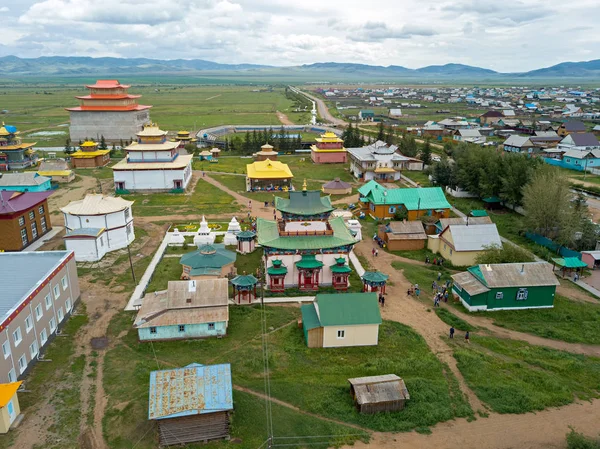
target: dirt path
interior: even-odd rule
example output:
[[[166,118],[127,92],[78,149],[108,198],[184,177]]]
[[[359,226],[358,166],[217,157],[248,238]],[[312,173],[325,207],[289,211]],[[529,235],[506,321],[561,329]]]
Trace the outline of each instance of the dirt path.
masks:
[[[599,300],[595,297],[591,297],[590,294],[580,290],[574,286],[570,285],[570,281],[566,280],[562,280],[560,285],[557,288],[556,293],[562,296],[568,297],[571,300],[577,302],[583,302],[595,304],[599,304]]]
[[[359,194],[353,194],[336,200],[331,203],[334,205],[343,204],[358,203],[359,198]]]
[[[276,111],[277,118],[278,118],[282,125],[295,125],[295,123],[290,120],[287,115],[279,111]]]
[[[329,112],[329,110],[327,106],[323,100],[311,94],[304,92],[306,91],[301,91],[302,94],[311,100],[315,101],[317,108],[319,114],[321,118],[332,123],[337,126],[345,127],[348,123],[343,120],[335,117]]]

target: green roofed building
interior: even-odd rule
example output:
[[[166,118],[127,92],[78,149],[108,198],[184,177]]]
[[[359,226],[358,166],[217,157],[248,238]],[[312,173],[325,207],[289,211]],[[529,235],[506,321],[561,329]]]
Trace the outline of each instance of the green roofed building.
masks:
[[[294,287],[304,291],[317,291],[320,286],[332,286],[340,291],[348,288],[348,281],[351,270],[347,263],[350,251],[357,241],[341,217],[331,218],[332,206],[329,197],[321,197],[320,192],[304,190],[300,192],[290,192],[289,198],[276,198],[275,205],[282,215],[282,219],[277,221],[258,218],[257,223],[257,244],[263,247],[267,277],[267,285],[271,291],[281,291]]]
[[[378,182],[372,180],[359,188],[359,198],[362,205],[368,209],[368,213],[375,219],[386,219],[393,218],[397,212],[405,211],[408,220],[416,220],[420,217],[425,216],[433,216],[439,218],[446,218],[450,216],[450,211],[451,207],[446,198],[443,191],[440,187],[388,189],[382,186]]]
[[[220,244],[207,245],[201,246],[196,250],[181,256],[180,261],[183,268],[181,279],[188,280],[225,277],[229,274],[235,274],[234,263],[236,259],[236,253],[225,249],[224,245]]]
[[[306,343],[309,348],[342,347],[357,346],[374,346],[378,344],[378,336],[379,326],[382,322],[377,295],[373,293],[339,293],[335,294],[318,294],[313,303],[301,306],[303,329]]]
[[[515,263],[480,265],[470,267],[467,271],[453,275],[453,293],[469,311],[494,310],[512,310],[538,308],[552,308],[556,289],[559,283],[554,274],[552,265],[546,262],[532,262],[530,263]]]

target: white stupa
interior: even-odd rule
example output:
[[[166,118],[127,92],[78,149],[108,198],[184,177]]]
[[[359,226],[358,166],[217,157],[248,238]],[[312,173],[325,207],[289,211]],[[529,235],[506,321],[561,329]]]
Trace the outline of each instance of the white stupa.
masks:
[[[354,236],[357,241],[361,241],[362,239],[362,226],[359,220],[353,219],[346,221],[347,228],[354,234]]]
[[[214,243],[216,237],[215,233],[211,231],[206,221],[204,215],[200,223],[200,227],[197,233],[194,238],[194,245],[198,247],[205,245],[210,245]]]
[[[181,234],[177,228],[176,227],[171,235],[169,243],[170,246],[182,246],[185,242],[185,237]]]
[[[224,237],[224,245],[237,245],[236,235],[242,231],[240,225],[235,217],[233,217],[228,226],[227,232]]]

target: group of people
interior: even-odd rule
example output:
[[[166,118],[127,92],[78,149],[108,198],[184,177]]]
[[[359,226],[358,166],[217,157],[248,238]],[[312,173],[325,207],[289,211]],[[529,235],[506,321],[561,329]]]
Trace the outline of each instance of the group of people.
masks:
[[[441,278],[441,273],[438,273],[438,278],[432,282],[432,289],[435,294],[433,299],[434,301],[434,307],[439,307],[439,305],[442,300],[447,303],[449,295],[449,289],[451,281],[449,280],[442,284],[438,284],[438,282]]]
[[[419,298],[420,292],[419,284],[413,284],[415,285],[411,285],[407,291],[407,295],[410,296],[414,294],[417,298],[418,296]]]
[[[379,302],[382,307],[384,307],[385,303],[385,297],[380,291],[379,296]]]
[[[453,326],[451,326],[449,334],[449,338],[452,339],[454,338],[455,330]],[[466,331],[465,336],[465,341],[466,343],[470,343],[470,332],[468,331]]]
[[[439,266],[442,266],[444,262],[444,259],[440,257],[438,259],[437,257],[433,259],[433,263],[431,260],[428,255],[427,257],[426,255],[425,262],[427,264],[431,264]]]
[[[374,248],[372,250],[372,255],[373,257],[377,257],[378,255],[378,249]]]

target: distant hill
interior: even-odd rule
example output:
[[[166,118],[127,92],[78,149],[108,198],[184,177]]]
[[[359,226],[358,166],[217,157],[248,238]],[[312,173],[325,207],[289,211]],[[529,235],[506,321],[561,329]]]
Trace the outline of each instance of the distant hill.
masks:
[[[210,73],[214,76],[232,74],[239,76],[252,76],[259,79],[263,77],[273,79],[291,77],[299,78],[312,77],[319,77],[325,80],[391,80],[400,78],[411,79],[433,79],[492,80],[498,80],[510,78],[596,78],[600,76],[600,60],[581,62],[566,62],[554,66],[521,73],[501,73],[493,70],[461,64],[432,65],[416,69],[411,69],[401,66],[382,66],[363,64],[330,62],[281,67],[253,64],[224,64],[198,59],[159,60],[146,58],[74,57],[57,56],[33,58],[21,58],[14,56],[0,57],[0,76],[67,76],[82,75],[95,77],[125,75],[180,74],[195,74]]]

